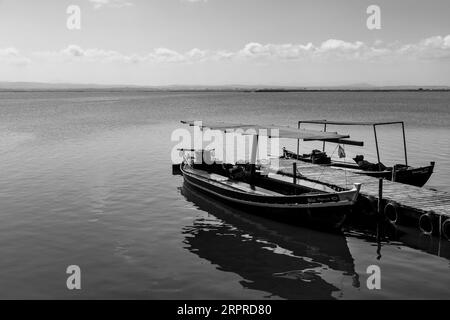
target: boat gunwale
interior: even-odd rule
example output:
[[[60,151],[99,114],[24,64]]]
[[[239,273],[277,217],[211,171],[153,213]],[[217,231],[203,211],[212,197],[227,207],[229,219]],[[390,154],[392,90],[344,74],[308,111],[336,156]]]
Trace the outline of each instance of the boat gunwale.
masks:
[[[299,199],[318,198],[326,196],[336,196],[340,199],[337,201],[325,201],[321,203],[333,203],[348,202],[352,203],[353,202],[345,199],[341,199],[341,197],[350,196],[354,197],[355,193],[358,192],[356,188],[350,190],[330,192],[318,191],[319,193],[312,194],[290,195],[275,195],[253,194],[249,193],[224,183],[195,173],[195,172],[186,171],[183,167],[185,164],[181,163],[181,170],[183,174],[194,176],[194,178],[199,179],[205,181],[211,181],[223,188],[246,196],[250,195],[251,196],[262,197],[266,199],[277,200],[289,199],[290,200]],[[211,192],[210,190],[207,191]]]
[[[184,180],[189,184],[206,192],[228,201],[238,203],[255,207],[270,208],[277,209],[311,209],[320,208],[341,207],[352,206],[354,203],[354,201],[346,199],[337,201],[331,201],[311,203],[281,203],[277,202],[273,203],[253,201],[246,200],[227,196],[201,186],[194,182]],[[265,198],[269,198],[269,196]],[[193,178],[197,179],[196,177]]]

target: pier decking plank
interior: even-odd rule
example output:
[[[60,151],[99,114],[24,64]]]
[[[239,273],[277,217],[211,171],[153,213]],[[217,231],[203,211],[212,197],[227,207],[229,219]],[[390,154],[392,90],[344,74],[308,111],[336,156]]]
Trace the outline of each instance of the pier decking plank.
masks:
[[[369,198],[378,198],[378,191],[379,185],[378,178],[371,177],[353,172],[340,168],[323,166],[304,162],[292,159],[279,159],[279,163],[278,167],[273,169],[282,174],[292,176],[293,161],[297,163],[297,174],[307,180],[314,182],[318,182],[345,189],[351,189],[354,183],[362,183],[360,194]],[[399,206],[420,213],[434,212],[435,214],[450,217],[450,193],[426,188],[422,188],[390,181],[384,179],[383,184],[383,198],[387,200],[395,203]]]

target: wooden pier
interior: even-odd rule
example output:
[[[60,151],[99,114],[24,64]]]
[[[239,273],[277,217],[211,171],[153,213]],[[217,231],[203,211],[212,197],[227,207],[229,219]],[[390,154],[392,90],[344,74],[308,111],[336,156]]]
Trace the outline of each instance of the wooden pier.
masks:
[[[439,227],[447,220],[446,227],[450,224],[450,193],[430,189],[423,187],[422,188],[390,181],[384,179],[383,184],[383,200],[393,208],[398,208],[403,211],[408,211],[410,215],[415,215],[418,219],[423,215],[433,216],[439,220]],[[272,168],[279,173],[285,175],[293,176],[293,163],[296,162],[297,172],[298,176],[309,181],[322,183],[334,188],[343,189],[348,189],[352,188],[354,183],[362,183],[360,194],[373,202],[378,201],[379,185],[379,179],[340,168],[335,167],[318,165],[292,159],[279,159],[279,168]],[[443,227],[439,228],[439,234]]]

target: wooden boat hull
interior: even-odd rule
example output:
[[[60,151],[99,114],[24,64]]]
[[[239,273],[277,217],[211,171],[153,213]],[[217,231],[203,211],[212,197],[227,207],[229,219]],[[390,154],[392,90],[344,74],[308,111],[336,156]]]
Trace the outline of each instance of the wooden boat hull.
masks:
[[[256,186],[248,184],[249,188],[254,188],[255,193],[236,190],[224,182],[212,181],[202,175],[198,175],[195,171],[184,168],[182,164],[181,170],[185,183],[189,186],[208,194],[229,204],[243,208],[248,212],[281,220],[298,221],[320,223],[327,226],[339,226],[344,220],[347,214],[356,201],[359,191],[355,189],[349,191],[332,193],[324,193],[297,195],[268,195],[262,194]]]
[[[434,162],[429,166],[419,167],[415,168],[409,167],[409,168],[396,171],[395,178],[395,182],[402,183],[419,187],[424,186],[431,176],[434,170]],[[345,164],[336,161],[332,161],[328,164],[323,164],[317,163],[320,165],[324,165],[333,167],[337,167],[346,169],[350,169],[354,172],[360,174],[367,175],[378,178],[383,178],[392,181],[392,170],[376,171],[365,171],[361,169],[356,165],[350,164],[349,163]],[[305,159],[293,152],[285,149],[283,157],[288,158],[296,159],[300,161],[311,163],[310,159]]]
[[[423,167],[415,168],[409,168],[405,170],[399,171],[396,173],[395,182],[397,182],[415,186],[420,187],[424,186],[431,176],[435,166],[431,165]],[[384,178],[388,180],[392,180],[392,171],[383,171],[379,172],[373,171],[361,171],[356,172],[358,173],[368,175],[373,177]]]

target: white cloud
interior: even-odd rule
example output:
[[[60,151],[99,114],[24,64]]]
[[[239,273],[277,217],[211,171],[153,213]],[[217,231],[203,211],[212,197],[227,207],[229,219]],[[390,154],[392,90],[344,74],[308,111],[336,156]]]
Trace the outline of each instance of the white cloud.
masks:
[[[120,8],[134,5],[133,3],[127,0],[89,0],[94,6],[95,9],[98,9],[104,7]]]
[[[207,50],[196,48],[184,52],[180,52],[167,48],[157,48],[145,54],[125,54],[118,51],[93,48],[85,49],[77,45],[70,45],[59,51],[32,52],[28,57],[22,54],[15,48],[0,49],[0,61],[18,65],[30,64],[35,59],[42,61],[52,62],[56,61],[63,62],[128,63],[149,63],[154,64],[163,63],[201,63],[207,61],[347,61],[355,61],[374,62],[382,60],[388,61],[419,60],[433,60],[450,59],[450,35],[446,36],[434,36],[412,44],[402,44],[398,43],[388,44],[380,41],[370,44],[359,41],[351,42],[335,39],[329,39],[317,45],[311,43],[301,44],[263,44],[252,42],[245,45],[240,49],[234,51],[226,50]]]
[[[153,62],[180,62],[185,61],[187,57],[185,55],[181,54],[176,51],[170,49],[164,48],[157,48],[147,56],[147,60],[149,60]]]
[[[162,63],[181,62],[186,60],[185,56],[173,50],[165,48],[158,48],[149,53],[144,55],[134,54],[125,54],[112,50],[106,50],[94,48],[88,49],[84,49],[77,45],[73,44],[59,51],[53,51],[37,52],[32,55],[42,60],[70,62],[89,62],[104,63],[115,62],[130,63],[151,62]]]
[[[372,46],[360,41],[350,42],[334,39],[330,39],[323,42],[319,45],[315,45],[311,43],[303,44],[269,44],[249,43],[233,55],[237,57],[251,59],[301,60],[309,59],[348,60],[377,61],[381,59],[393,60],[397,59],[420,60],[429,60],[450,58],[450,34],[445,37],[436,36],[425,39],[415,44],[403,44],[398,43],[390,44],[386,44],[378,40]]]
[[[33,56],[41,60],[69,62],[83,61],[86,62],[106,62],[123,61],[125,62],[130,61],[130,62],[135,58],[132,56],[127,56],[120,53],[116,51],[111,50],[93,49],[84,49],[77,45],[72,44],[65,48],[59,51],[51,51],[37,52],[33,53]]]
[[[183,2],[195,3],[202,2],[206,2],[209,0],[180,0]]]
[[[208,57],[208,51],[197,49],[199,48],[194,48],[186,53],[186,57],[190,60],[197,61],[201,61]]]
[[[444,37],[440,36],[434,36],[423,40],[416,44],[411,44],[403,45],[399,50],[400,53],[405,56],[414,57],[418,59],[432,60],[439,59],[437,60],[450,58],[450,34]]]
[[[12,47],[7,47],[9,48],[1,49],[0,47],[0,63],[12,64],[13,65],[21,66],[29,64],[31,61],[30,59],[22,55],[17,49]]]
[[[313,55],[315,48],[311,43],[305,45],[299,44],[268,44],[250,43],[245,45],[243,49],[239,50],[236,55],[241,58],[259,58],[282,59],[297,59],[309,57]]]

